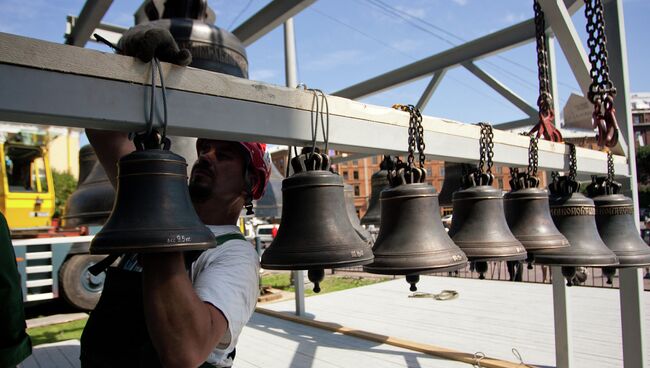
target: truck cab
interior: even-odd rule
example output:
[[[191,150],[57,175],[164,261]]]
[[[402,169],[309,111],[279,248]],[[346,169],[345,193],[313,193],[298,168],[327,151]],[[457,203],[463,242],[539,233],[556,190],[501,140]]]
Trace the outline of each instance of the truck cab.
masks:
[[[0,210],[6,217],[13,236],[34,233],[51,228],[51,219],[55,206],[55,196],[52,175],[46,150],[45,138],[42,134],[20,133],[7,133],[0,136],[0,176],[2,180],[0,184]]]

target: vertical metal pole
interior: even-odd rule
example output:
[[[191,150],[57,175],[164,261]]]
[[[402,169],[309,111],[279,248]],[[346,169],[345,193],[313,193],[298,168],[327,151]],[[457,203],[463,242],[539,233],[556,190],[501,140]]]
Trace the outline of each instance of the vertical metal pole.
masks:
[[[549,79],[551,92],[553,99],[553,108],[555,112],[556,118],[555,124],[557,128],[560,128],[559,124],[560,108],[560,102],[558,90],[557,76],[556,53],[555,44],[554,42],[555,38],[553,34],[548,30],[546,34],[547,46],[547,53],[549,72]]]
[[[606,28],[608,59],[610,71],[610,76],[617,91],[617,95],[615,99],[616,117],[621,131],[619,137],[627,143],[622,145],[624,152],[628,158],[630,173],[629,179],[623,180],[625,187],[630,189],[629,196],[633,199],[634,207],[634,218],[639,219],[638,188],[637,183],[635,143],[629,96],[629,83],[627,63],[627,51],[622,2],[621,0],[604,1],[604,13]],[[644,346],[644,319],[643,288],[642,271],[638,269],[620,269],[620,286],[619,290],[620,296],[623,350],[624,368],[644,367],[647,361]]]
[[[562,274],[561,267],[557,266],[552,266],[551,271],[553,290],[554,321],[555,335],[555,342],[556,364],[556,368],[569,368],[572,366],[571,343],[571,336],[569,322],[569,304],[567,288],[564,277]]]
[[[294,88],[297,86],[297,70],[296,55],[293,18],[288,18],[284,24],[284,39],[285,61],[285,79],[287,87]],[[293,271],[292,270],[295,290],[295,314],[299,316],[304,316],[305,314],[304,276],[303,271]]]

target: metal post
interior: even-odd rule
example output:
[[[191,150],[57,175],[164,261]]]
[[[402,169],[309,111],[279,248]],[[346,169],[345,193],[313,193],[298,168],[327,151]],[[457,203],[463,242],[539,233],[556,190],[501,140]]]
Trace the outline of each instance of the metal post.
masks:
[[[643,322],[645,314],[643,299],[643,270],[639,268],[624,268],[619,270],[620,292],[620,297],[622,328],[623,356],[624,364],[624,368],[639,368],[646,367],[643,341],[644,337],[644,327]]]
[[[294,88],[297,86],[297,70],[296,55],[294,31],[293,22],[293,18],[288,18],[284,24],[284,38],[285,60],[285,79],[287,87]],[[295,314],[299,316],[305,316],[305,311],[304,278],[303,271],[293,271],[292,270],[295,290]]]
[[[612,81],[618,92],[615,99],[616,117],[621,131],[619,136],[621,141],[625,141],[628,145],[620,144],[629,160],[630,177],[623,180],[624,187],[629,188],[630,192],[626,193],[633,199],[634,207],[634,218],[639,219],[638,189],[637,182],[635,144],[629,97],[629,84],[627,62],[627,52],[622,3],[621,0],[604,1],[604,13],[606,28],[608,60]],[[622,334],[624,368],[644,367],[647,361],[644,346],[644,313],[642,272],[638,269],[620,269],[620,295]]]
[[[569,304],[567,288],[564,277],[562,274],[561,267],[557,266],[552,266],[551,271],[553,290],[554,321],[555,333],[555,342],[556,364],[556,368],[569,368],[572,366],[571,343],[571,336],[569,322]]]

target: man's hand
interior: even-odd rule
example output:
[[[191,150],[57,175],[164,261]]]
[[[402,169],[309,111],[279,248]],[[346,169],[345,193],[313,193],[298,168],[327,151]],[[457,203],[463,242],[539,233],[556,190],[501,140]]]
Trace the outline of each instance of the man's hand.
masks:
[[[190,64],[192,60],[191,53],[186,49],[180,49],[169,30],[162,28],[154,27],[149,24],[143,24],[131,28],[125,32],[118,44],[119,53],[124,55],[136,57],[145,62],[150,62],[154,56],[163,61],[168,62],[182,66],[186,66]]]

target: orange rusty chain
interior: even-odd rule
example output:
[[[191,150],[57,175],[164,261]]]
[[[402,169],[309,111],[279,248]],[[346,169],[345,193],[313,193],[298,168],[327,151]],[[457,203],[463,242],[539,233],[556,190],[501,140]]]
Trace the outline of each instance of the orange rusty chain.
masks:
[[[537,60],[539,87],[539,95],[537,100],[539,121],[528,134],[536,134],[537,138],[542,137],[547,140],[555,142],[563,142],[562,134],[556,129],[554,124],[555,116],[553,105],[553,97],[550,88],[548,55],[546,42],[545,23],[544,14],[537,0],[535,0],[533,6],[535,15],[536,41]]]
[[[606,46],[605,24],[604,20],[602,0],[585,0],[585,16],[587,19],[586,28],[588,35],[587,44],[589,48],[589,59],[591,66],[590,74],[592,81],[588,93],[588,98],[594,106],[594,111],[592,115],[592,123],[594,128],[597,128],[597,141],[599,146],[615,147],[618,141],[618,126],[615,115],[614,103],[614,98],[616,94],[616,89],[609,77],[609,69],[607,61],[608,56]]]

